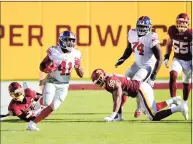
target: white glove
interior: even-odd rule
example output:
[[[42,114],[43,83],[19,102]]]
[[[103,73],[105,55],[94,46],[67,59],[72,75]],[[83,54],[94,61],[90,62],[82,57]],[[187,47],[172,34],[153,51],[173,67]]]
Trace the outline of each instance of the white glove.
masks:
[[[165,59],[164,62],[165,67],[168,68],[169,68],[168,65],[168,63],[169,59]]]
[[[155,82],[153,81],[155,80],[148,79],[147,83],[153,88]]]
[[[116,112],[112,112],[111,116],[105,117],[104,120],[105,122],[109,122],[114,120],[114,119],[117,114]]]
[[[105,117],[104,120],[105,122],[109,122],[115,120],[113,119],[109,116],[110,117]]]

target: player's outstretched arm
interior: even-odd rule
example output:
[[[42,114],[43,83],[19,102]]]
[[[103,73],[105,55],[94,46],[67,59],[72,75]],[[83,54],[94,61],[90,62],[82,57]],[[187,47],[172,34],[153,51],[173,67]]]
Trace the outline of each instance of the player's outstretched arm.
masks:
[[[161,48],[160,44],[156,44],[152,49],[154,55],[156,59],[157,60],[154,68],[153,73],[154,74],[156,75],[158,72],[161,66],[162,62],[162,55]]]
[[[116,68],[120,65],[128,58],[129,58],[132,52],[132,50],[131,43],[129,42],[126,49],[125,50],[122,56],[117,62],[115,65]]]
[[[172,49],[172,39],[169,37],[166,44],[166,52],[164,56],[164,64],[167,69],[168,67],[168,63],[169,59]]]
[[[161,48],[160,44],[156,44],[152,49],[154,55],[157,60],[154,68],[149,80],[148,81],[148,82],[151,86],[152,88],[154,86],[154,82],[157,74],[161,66],[162,62],[162,55]]]
[[[116,89],[113,93],[114,104],[113,108],[113,112],[117,113],[119,110],[122,100],[122,91],[121,82],[118,80],[116,80],[115,85],[115,89]]]
[[[121,105],[122,99],[122,93],[121,82],[118,80],[117,79],[113,85],[112,83],[113,87],[114,90],[112,94],[113,98],[114,105],[113,106],[113,110],[112,114],[108,117],[106,117],[105,116],[104,121],[108,122],[113,121],[119,110]]]

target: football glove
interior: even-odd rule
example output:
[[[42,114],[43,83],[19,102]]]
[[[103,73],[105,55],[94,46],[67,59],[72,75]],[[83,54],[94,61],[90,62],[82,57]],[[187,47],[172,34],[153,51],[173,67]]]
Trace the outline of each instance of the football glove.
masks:
[[[125,59],[121,58],[120,58],[115,65],[116,68],[123,63],[124,63]]]
[[[155,82],[156,74],[154,73],[153,72],[147,82],[151,87],[154,87],[154,82],[155,84],[154,80]]]
[[[75,67],[78,68],[80,67],[80,59],[76,58],[75,59]]]
[[[48,63],[46,63],[46,66],[44,70],[45,73],[51,73],[57,70],[57,66],[56,63],[55,63],[52,61]]]

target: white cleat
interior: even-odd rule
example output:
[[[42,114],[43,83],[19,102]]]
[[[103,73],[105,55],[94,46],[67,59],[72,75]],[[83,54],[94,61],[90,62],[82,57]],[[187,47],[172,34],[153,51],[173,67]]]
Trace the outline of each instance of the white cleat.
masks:
[[[173,100],[173,104],[170,105],[176,104],[174,105],[180,105],[182,102],[181,96],[176,96],[172,98]]]
[[[32,131],[39,131],[40,129],[36,127],[36,123],[35,123],[32,121],[30,121],[28,125],[27,130]]]
[[[170,107],[170,109],[177,106],[175,105],[177,104],[171,104]]]
[[[122,114],[117,114],[113,121],[117,121],[116,122],[124,120],[123,119],[123,118]]]
[[[181,110],[183,117],[184,115],[185,120],[188,120],[188,116],[189,118],[188,113],[188,107],[187,102],[183,101],[181,104]]]

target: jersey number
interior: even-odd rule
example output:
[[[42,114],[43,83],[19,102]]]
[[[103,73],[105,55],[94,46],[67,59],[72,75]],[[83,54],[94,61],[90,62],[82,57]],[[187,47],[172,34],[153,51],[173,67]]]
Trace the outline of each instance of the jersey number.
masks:
[[[134,42],[133,45],[133,53],[136,48],[137,48],[138,52],[139,50],[139,55],[144,55],[144,45],[142,43],[138,42]]]
[[[110,86],[108,87],[114,88],[115,86],[115,80],[110,80],[108,84]]]
[[[72,70],[72,62],[70,62],[66,63],[66,61],[62,61],[58,68],[59,71],[61,71],[60,75],[70,75],[70,74]]]
[[[173,45],[175,54],[176,53],[187,54],[189,51],[189,43],[187,42],[182,42],[175,40],[173,40]]]

